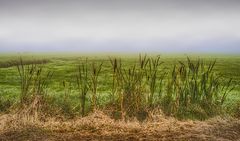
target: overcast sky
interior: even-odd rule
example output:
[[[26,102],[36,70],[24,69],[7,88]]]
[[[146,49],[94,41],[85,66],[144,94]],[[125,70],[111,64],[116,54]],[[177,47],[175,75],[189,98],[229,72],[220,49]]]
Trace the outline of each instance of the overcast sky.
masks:
[[[233,53],[240,53],[240,0],[84,0],[0,0],[0,52],[6,52],[13,51],[17,52],[34,51],[68,51],[91,52],[186,52],[210,52]]]

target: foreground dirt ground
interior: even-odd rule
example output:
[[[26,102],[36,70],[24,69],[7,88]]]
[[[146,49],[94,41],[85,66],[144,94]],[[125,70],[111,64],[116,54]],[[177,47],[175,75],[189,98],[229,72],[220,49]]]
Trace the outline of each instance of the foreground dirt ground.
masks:
[[[151,141],[171,141],[175,140],[184,141],[208,140],[215,141],[213,140],[226,141],[240,141],[240,120],[228,118],[227,119],[219,118],[215,118],[205,121],[179,121],[173,118],[168,118],[161,116],[155,116],[146,121],[141,123],[136,121],[127,122],[123,121],[115,121],[102,113],[103,112],[97,112],[85,117],[66,121],[52,118],[44,121],[40,121],[32,118],[15,115],[0,115],[0,140],[5,141],[84,141],[97,140],[122,141],[126,140],[133,141],[135,140],[144,141],[142,140]]]

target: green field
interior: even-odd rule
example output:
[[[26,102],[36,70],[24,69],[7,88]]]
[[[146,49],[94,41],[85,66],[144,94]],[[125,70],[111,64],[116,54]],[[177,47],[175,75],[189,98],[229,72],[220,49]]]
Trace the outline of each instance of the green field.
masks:
[[[112,89],[112,81],[113,71],[109,57],[114,58],[121,58],[123,68],[127,70],[135,64],[138,65],[139,61],[137,53],[133,55],[131,54],[126,55],[118,54],[76,54],[72,53],[66,54],[53,54],[49,53],[43,54],[36,54],[26,53],[22,54],[0,54],[0,65],[19,60],[20,56],[23,60],[40,60],[45,59],[49,61],[49,63],[36,65],[43,68],[43,75],[50,71],[54,74],[51,79],[47,80],[49,84],[46,89],[48,97],[53,98],[53,103],[62,109],[68,115],[80,115],[81,103],[76,76],[78,73],[78,66],[84,63],[87,57],[89,69],[93,62],[97,65],[103,63],[99,76],[97,90],[97,99],[96,104],[98,108],[106,109],[113,102],[111,93]],[[157,77],[160,77],[163,73],[167,73],[163,80],[163,96],[166,92],[166,86],[173,70],[174,65],[180,65],[179,61],[187,64],[187,56],[194,62],[199,58],[204,61],[204,64],[207,65],[216,59],[216,63],[213,69],[215,74],[221,77],[222,84],[227,83],[228,79],[233,78],[231,85],[236,87],[228,94],[224,103],[224,108],[230,108],[235,106],[240,100],[240,56],[236,55],[197,54],[193,55],[170,54],[162,54],[159,62],[164,62],[158,68]],[[0,68],[0,85],[1,107],[1,111],[6,111],[5,107],[9,108],[19,103],[21,91],[21,79],[18,72],[17,66],[13,66]],[[91,100],[91,91],[87,92],[86,111],[90,111]],[[156,57],[156,54],[149,55],[149,57]],[[159,83],[157,79],[156,85],[158,87]],[[145,91],[149,93],[149,90],[144,88]],[[157,87],[155,93],[159,92]]]

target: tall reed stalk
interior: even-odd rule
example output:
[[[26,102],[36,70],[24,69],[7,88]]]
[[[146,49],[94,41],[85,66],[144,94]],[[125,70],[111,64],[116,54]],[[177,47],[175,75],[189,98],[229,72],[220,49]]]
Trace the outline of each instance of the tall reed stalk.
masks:
[[[23,106],[29,102],[29,98],[31,94],[30,91],[31,87],[30,86],[32,85],[34,74],[35,73],[37,69],[35,64],[33,64],[25,66],[23,63],[23,61],[21,57],[18,65],[17,63],[17,68],[20,79],[21,90],[20,97],[20,102],[21,106]]]
[[[88,61],[86,58],[85,62],[84,62],[78,66],[78,71],[76,77],[77,84],[79,92],[81,107],[81,112],[82,116],[85,116],[85,109],[87,97],[88,92],[90,88],[89,79]]]
[[[92,107],[93,111],[95,111],[97,107],[97,95],[98,83],[99,83],[98,81],[100,72],[102,68],[103,63],[97,64],[94,62],[92,62],[92,65],[90,71],[91,72],[90,75],[90,85],[92,93],[92,99],[91,97],[92,103]]]
[[[151,108],[153,107],[154,102],[154,98],[157,98],[153,96],[156,92],[157,88],[157,82],[159,78],[160,80],[158,81],[160,81],[159,85],[161,86],[162,85],[163,77],[158,75],[161,75],[157,73],[159,73],[159,66],[164,62],[160,62],[160,56],[155,57],[157,58],[149,58],[148,68],[146,69],[146,73],[147,81],[149,88],[150,92],[147,98],[148,102],[148,107]]]
[[[119,61],[117,58],[111,59],[113,58],[109,58],[112,68],[112,76],[111,91],[111,99],[112,97],[111,102],[112,100],[113,104],[116,102],[115,98],[118,93],[119,95],[119,91],[122,91],[119,88],[119,87],[121,84],[120,74],[121,72],[120,73],[121,69],[121,62],[120,58]]]

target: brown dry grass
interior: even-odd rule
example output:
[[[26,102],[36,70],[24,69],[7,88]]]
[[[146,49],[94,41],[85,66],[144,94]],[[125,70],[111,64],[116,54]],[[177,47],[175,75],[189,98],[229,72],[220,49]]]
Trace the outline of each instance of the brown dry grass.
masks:
[[[147,121],[141,123],[137,121],[115,121],[107,116],[102,112],[97,111],[84,118],[78,118],[70,120],[66,120],[53,118],[46,119],[45,121],[39,120],[35,118],[10,114],[8,115],[5,114],[0,116],[0,140],[21,141],[25,141],[29,140],[34,141],[63,141],[100,140],[119,140],[117,141],[126,140],[170,140],[168,141],[177,140],[193,140],[191,141],[200,140],[223,140],[227,141],[234,140],[240,140],[240,121],[236,119],[226,118],[228,119],[216,118],[205,121],[180,121],[173,118],[167,118],[163,116],[153,116]]]

